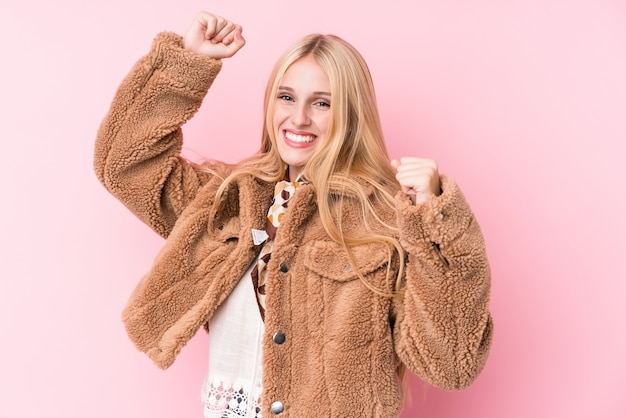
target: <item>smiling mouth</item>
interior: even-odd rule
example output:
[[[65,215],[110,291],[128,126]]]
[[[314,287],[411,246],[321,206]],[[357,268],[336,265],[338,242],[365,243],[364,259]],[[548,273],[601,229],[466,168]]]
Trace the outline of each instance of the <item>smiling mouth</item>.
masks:
[[[300,144],[307,144],[312,142],[316,139],[316,135],[302,135],[296,134],[292,132],[286,131],[284,131],[285,138],[292,142]]]

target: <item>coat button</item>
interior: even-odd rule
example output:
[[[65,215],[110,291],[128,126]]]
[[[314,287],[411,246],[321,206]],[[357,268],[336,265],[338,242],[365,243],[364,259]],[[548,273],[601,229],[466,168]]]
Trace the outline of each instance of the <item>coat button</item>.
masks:
[[[279,268],[281,272],[286,273],[290,270],[285,262],[281,262],[279,265]]]
[[[276,401],[272,403],[270,409],[272,413],[276,415],[280,414],[284,411],[284,407],[283,403],[279,401]]]
[[[274,343],[278,344],[279,345],[283,344],[285,342],[286,338],[285,334],[283,332],[279,331],[274,334],[272,338]]]

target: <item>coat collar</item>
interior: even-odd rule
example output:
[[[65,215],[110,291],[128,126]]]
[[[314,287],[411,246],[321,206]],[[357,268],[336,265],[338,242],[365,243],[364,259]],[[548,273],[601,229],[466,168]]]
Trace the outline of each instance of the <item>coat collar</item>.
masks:
[[[242,176],[234,181],[222,197],[219,205],[220,209],[217,213],[212,213],[212,229],[222,231],[218,234],[225,239],[236,235],[248,241],[250,246],[254,246],[251,236],[251,229],[265,230],[266,224],[266,216],[274,194],[274,184],[266,182],[252,176]],[[314,215],[317,208],[317,191],[314,185],[307,183],[300,185],[289,205],[289,224],[296,227]],[[376,188],[359,176],[349,176],[348,181],[352,183],[354,188],[344,189],[338,185],[331,185],[330,193],[334,195],[341,195],[351,199],[358,198],[357,188],[363,190],[366,196],[372,196]]]

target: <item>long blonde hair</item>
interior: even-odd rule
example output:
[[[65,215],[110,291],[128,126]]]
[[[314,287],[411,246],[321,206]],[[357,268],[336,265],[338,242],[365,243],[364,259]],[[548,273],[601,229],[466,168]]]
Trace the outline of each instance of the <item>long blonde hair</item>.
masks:
[[[272,120],[278,87],[287,69],[295,62],[304,57],[312,56],[325,71],[329,79],[331,94],[331,114],[326,143],[319,146],[304,167],[303,177],[316,188],[318,208],[322,224],[330,238],[344,247],[353,266],[357,266],[351,248],[357,245],[376,242],[388,244],[389,252],[388,275],[391,270],[394,248],[399,260],[399,270],[392,289],[380,289],[368,282],[357,268],[357,273],[365,285],[377,294],[391,297],[398,289],[404,266],[404,251],[392,234],[396,225],[389,225],[375,212],[373,202],[378,201],[393,210],[393,193],[400,188],[390,163],[383,136],[371,74],[363,57],[352,45],[337,36],[313,34],[303,38],[285,51],[275,64],[265,91],[264,110],[265,117],[263,127],[261,147],[257,153],[236,165],[217,191],[217,202],[232,180],[245,175],[252,175],[266,182],[275,182],[285,179],[285,165],[278,152]],[[358,236],[347,236],[342,228],[341,217],[343,198],[347,194],[357,197],[363,212],[364,232]],[[373,196],[368,196],[356,179],[373,186]],[[371,225],[366,219],[373,219],[377,225]]]

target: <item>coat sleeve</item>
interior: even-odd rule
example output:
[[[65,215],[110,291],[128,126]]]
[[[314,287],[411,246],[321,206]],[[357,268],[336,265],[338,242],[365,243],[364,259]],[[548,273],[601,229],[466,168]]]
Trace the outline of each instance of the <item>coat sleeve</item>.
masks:
[[[488,309],[490,286],[490,271],[482,234],[471,210],[457,185],[448,176],[441,176],[443,194],[431,198],[422,204],[414,206],[402,192],[396,196],[401,245],[407,250],[406,279],[402,296],[395,301],[394,345],[398,356],[407,368],[424,380],[434,385],[448,390],[465,388],[473,382],[484,366],[491,342],[493,323]]]
[[[192,53],[183,49],[180,35],[164,32],[156,36],[149,53],[137,62],[118,88],[109,110],[98,131],[95,147],[94,166],[97,177],[105,187],[143,221],[164,237],[168,235],[181,212],[193,198],[199,188],[210,177],[200,167],[185,160],[180,156],[182,145],[182,135],[181,126],[195,114],[214,79],[221,68],[221,61]]]

